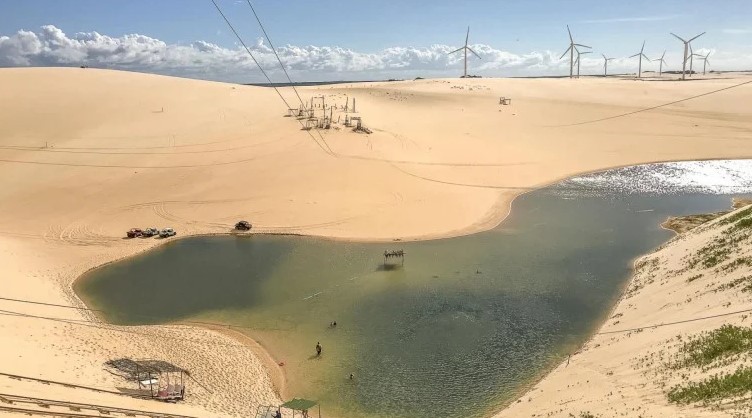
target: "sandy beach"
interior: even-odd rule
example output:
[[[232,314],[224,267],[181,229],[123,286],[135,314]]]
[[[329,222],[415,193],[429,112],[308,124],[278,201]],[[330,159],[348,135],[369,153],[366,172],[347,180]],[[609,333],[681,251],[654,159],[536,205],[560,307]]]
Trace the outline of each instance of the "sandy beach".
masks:
[[[752,97],[751,77],[743,74],[719,75],[685,83],[592,78],[570,79],[456,79],[353,84],[298,88],[303,100],[323,95],[329,106],[356,97],[357,112],[372,134],[355,133],[345,128],[322,131],[303,131],[272,89],[105,70],[69,68],[0,69],[0,173],[5,180],[0,191],[0,270],[5,278],[0,306],[1,372],[115,390],[124,384],[101,367],[105,361],[118,357],[161,358],[189,369],[202,386],[192,385],[191,395],[183,404],[172,405],[1,379],[2,392],[111,404],[197,416],[245,416],[259,404],[278,404],[280,374],[257,356],[258,348],[213,331],[180,325],[126,328],[79,321],[93,319],[77,310],[6,300],[10,299],[81,306],[71,289],[72,282],[89,269],[146,251],[170,240],[123,239],[130,227],[174,227],[179,236],[229,233],[236,220],[249,219],[258,233],[293,233],[354,240],[408,240],[463,235],[491,228],[504,219],[515,196],[575,174],[647,162],[703,159],[752,158],[752,111],[745,105]],[[598,335],[567,367],[561,366],[504,414],[512,416],[591,410],[606,413],[626,402],[628,408],[654,403],[653,416],[675,412],[652,387],[640,387],[645,378],[629,366],[631,355],[675,334],[702,329],[691,323],[677,329],[664,328],[631,336]],[[610,321],[603,327],[617,329],[696,314],[731,293],[714,293],[699,303],[681,303],[694,288],[670,285],[657,292],[639,292],[629,302],[618,325]],[[718,230],[709,229],[678,238],[655,254],[670,266]],[[292,105],[298,99],[290,87],[279,90]],[[729,308],[717,308],[719,312],[743,308],[743,302],[734,300]],[[611,396],[618,379],[625,399]],[[498,105],[500,96],[513,98],[510,106]],[[725,322],[720,319],[701,324],[708,327]],[[646,273],[639,267],[634,282]]]

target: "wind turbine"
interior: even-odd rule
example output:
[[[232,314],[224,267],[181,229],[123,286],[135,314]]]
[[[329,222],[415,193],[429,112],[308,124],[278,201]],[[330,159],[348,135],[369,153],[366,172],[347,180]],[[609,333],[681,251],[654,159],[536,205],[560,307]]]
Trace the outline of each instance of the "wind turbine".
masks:
[[[579,59],[579,51],[577,48],[578,46],[590,49],[591,47],[584,45],[575,43],[568,25],[567,26],[570,42],[569,47],[565,51],[560,58],[560,59],[564,57],[569,51],[570,55],[570,78],[573,78],[573,73],[575,61],[574,54],[577,51]]]
[[[644,57],[649,60],[649,58],[643,53],[645,44],[645,40],[640,51],[640,52],[628,58],[639,57],[638,76],[638,78],[641,78],[641,66],[642,58]]]
[[[664,52],[660,58],[652,61],[659,61],[659,77],[662,76],[662,67],[665,62],[664,58],[666,53],[665,49]]]
[[[460,51],[464,50],[464,72],[462,77],[465,78],[468,76],[467,73],[467,52],[469,51],[473,53],[474,55],[480,59],[482,59],[477,53],[468,46],[469,34],[469,26],[468,26],[465,44],[464,46],[448,53],[448,55]]]
[[[615,58],[608,58],[604,55],[606,54],[602,54],[604,61],[604,77],[607,77],[607,70],[608,62],[614,59]]]
[[[688,57],[688,51],[691,42],[707,32],[704,32],[688,40],[686,40],[673,33],[669,33],[684,43],[683,67],[682,72],[682,78],[684,81],[686,74],[686,64]]]
[[[710,52],[708,52],[705,56],[697,55],[700,56],[702,58],[703,62],[703,75],[707,74],[706,73],[706,67],[709,62],[708,58],[710,54]]]
[[[576,58],[577,66],[577,78],[581,77],[580,76],[580,56],[586,54],[593,53],[590,51],[581,52],[578,50],[576,50],[577,54],[577,60]]]
[[[700,57],[700,55],[694,53],[692,47],[691,43],[689,46],[690,52],[689,58],[690,62],[690,77],[692,77],[694,72],[693,71],[693,60],[694,56],[696,56]]]

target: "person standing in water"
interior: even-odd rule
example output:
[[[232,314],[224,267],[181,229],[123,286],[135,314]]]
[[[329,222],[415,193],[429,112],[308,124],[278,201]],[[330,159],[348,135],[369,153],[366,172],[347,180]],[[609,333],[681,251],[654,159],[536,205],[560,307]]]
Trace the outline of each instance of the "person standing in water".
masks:
[[[317,356],[320,356],[322,351],[322,346],[321,348],[320,342],[317,342],[316,347]]]

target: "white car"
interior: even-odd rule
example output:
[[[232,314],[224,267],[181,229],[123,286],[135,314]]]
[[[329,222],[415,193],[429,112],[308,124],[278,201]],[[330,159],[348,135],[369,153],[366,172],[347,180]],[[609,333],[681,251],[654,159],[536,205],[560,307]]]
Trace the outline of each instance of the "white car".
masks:
[[[142,236],[145,237],[151,237],[159,235],[159,231],[160,232],[157,228],[155,228],[150,227],[143,230],[142,231]]]
[[[159,232],[159,236],[162,238],[166,238],[168,237],[175,236],[176,234],[176,232],[171,228],[164,228]]]

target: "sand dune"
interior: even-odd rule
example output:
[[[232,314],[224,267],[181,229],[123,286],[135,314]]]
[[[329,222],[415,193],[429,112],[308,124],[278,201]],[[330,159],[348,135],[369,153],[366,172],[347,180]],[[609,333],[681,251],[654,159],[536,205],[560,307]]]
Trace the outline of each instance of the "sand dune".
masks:
[[[69,290],[73,280],[90,268],[153,248],[160,240],[123,240],[124,231],[132,227],[173,226],[180,236],[228,232],[237,219],[251,219],[257,232],[299,233],[346,239],[392,240],[461,235],[489,228],[503,220],[515,195],[577,173],[645,162],[693,159],[751,157],[752,110],[745,105],[752,97],[752,85],[747,84],[653,110],[618,116],[748,82],[749,77],[721,78],[687,82],[644,82],[614,79],[498,79],[430,80],[298,88],[304,100],[324,94],[328,103],[344,104],[346,95],[357,99],[357,110],[373,134],[357,134],[345,128],[323,132],[303,131],[298,120],[283,116],[288,112],[273,89],[216,83],[123,72],[77,69],[0,69],[0,177],[0,264],[4,278],[4,297],[64,304],[79,303]],[[0,332],[3,341],[0,371],[112,388],[117,384],[101,367],[111,356],[166,357],[190,369],[217,388],[213,394],[196,393],[184,406],[195,415],[243,416],[240,405],[278,401],[266,372],[251,348],[232,347],[219,350],[205,344],[206,339],[225,341],[214,332],[182,327],[147,328],[145,332],[175,333],[186,338],[172,341],[38,319],[1,315]],[[0,310],[61,318],[82,319],[77,311],[0,301]],[[297,99],[291,88],[279,90],[292,105]],[[498,106],[499,96],[512,97],[512,106]],[[243,394],[233,390],[238,379],[245,379]]]

